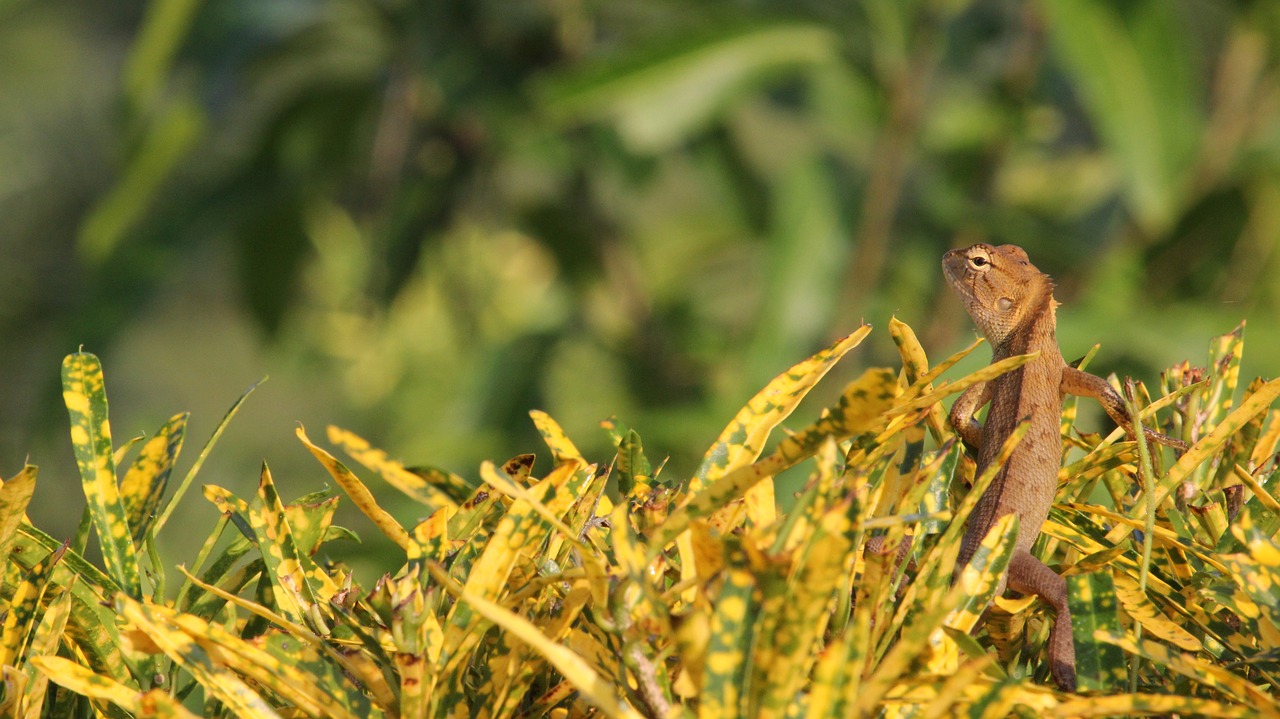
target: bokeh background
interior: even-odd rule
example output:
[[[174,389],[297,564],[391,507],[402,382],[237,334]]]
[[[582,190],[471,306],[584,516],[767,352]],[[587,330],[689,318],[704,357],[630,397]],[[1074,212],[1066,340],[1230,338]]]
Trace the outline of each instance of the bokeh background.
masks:
[[[598,421],[612,415],[639,430],[652,457],[671,457],[667,471],[686,475],[732,414],[770,377],[866,320],[878,329],[837,371],[820,402],[863,367],[898,361],[884,328],[893,314],[914,327],[936,360],[974,337],[968,320],[942,283],[937,262],[945,249],[978,241],[1021,244],[1058,283],[1060,338],[1068,359],[1102,343],[1092,369],[1154,380],[1160,368],[1186,358],[1203,364],[1207,340],[1248,319],[1246,376],[1276,374],[1280,296],[1280,2],[1196,0],[432,0],[153,0],[0,0],[0,476],[13,476],[25,460],[42,466],[32,519],[57,537],[72,534],[83,507],[58,386],[59,360],[80,345],[104,359],[116,442],[156,430],[173,412],[193,412],[179,478],[235,398],[265,374],[196,479],[249,495],[265,459],[287,497],[319,489],[329,478],[292,436],[299,421],[319,440],[329,422],[358,432],[410,464],[436,465],[475,479],[477,463],[541,449],[526,411],[548,410],[592,458],[612,456]],[[189,562],[216,514],[194,491],[159,540],[168,556]],[[382,546],[368,523],[345,517],[370,542],[344,550],[376,571]],[[391,491],[378,494],[406,524],[416,517]]]

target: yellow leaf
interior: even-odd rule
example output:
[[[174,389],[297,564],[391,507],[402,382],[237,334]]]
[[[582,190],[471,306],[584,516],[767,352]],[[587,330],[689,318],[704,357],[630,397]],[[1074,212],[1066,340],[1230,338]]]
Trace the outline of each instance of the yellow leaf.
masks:
[[[372,447],[369,442],[351,432],[330,425],[327,429],[327,435],[330,442],[343,448],[345,452],[368,469],[377,473],[389,484],[411,498],[433,509],[446,506],[456,510],[458,505],[449,496],[432,485],[420,476],[407,469],[399,462],[390,459],[384,451]],[[462,483],[446,475],[442,478],[448,480],[455,486]]]
[[[132,597],[141,597],[142,591],[136,553],[117,481],[103,373],[98,357],[79,351],[64,358],[62,369],[63,397],[70,416],[73,447],[91,520],[99,538],[104,561],[108,572],[121,588]]]
[[[1195,697],[1157,694],[1122,694],[1110,696],[1073,697],[1051,709],[1044,716],[1053,718],[1074,719],[1097,717],[1137,716],[1141,715],[1164,716],[1194,716],[1232,718],[1246,718],[1259,716],[1255,708],[1249,706]]]
[[[277,715],[268,703],[233,672],[215,661],[184,632],[173,627],[166,617],[154,617],[155,605],[144,605],[123,595],[117,595],[116,602],[117,613],[135,628],[147,634],[168,657],[191,674],[204,690],[217,698],[240,717],[247,719],[279,719]]]
[[[786,419],[817,382],[849,351],[859,345],[871,330],[871,326],[863,324],[858,330],[815,355],[797,364],[775,378],[756,394],[725,428],[704,456],[701,466],[689,483],[688,492],[693,495],[729,472],[752,462],[759,456],[770,433],[782,420]]]
[[[410,539],[407,531],[388,513],[379,506],[370,491],[349,469],[330,454],[312,443],[301,426],[294,432],[302,442],[330,473],[335,480],[351,498],[353,502],[379,529],[402,549],[406,549],[409,545]]]
[[[139,692],[116,681],[112,678],[97,674],[83,665],[65,658],[56,656],[31,657],[31,663],[57,684],[87,697],[108,701],[128,711],[137,713]]]
[[[1266,410],[1280,395],[1280,379],[1268,381],[1225,418],[1208,436],[1204,437],[1182,455],[1166,475],[1160,480],[1156,490],[1154,500],[1159,507],[1171,492],[1190,476],[1195,469],[1215,455],[1231,436],[1257,414]],[[1134,528],[1127,525],[1117,525],[1107,535],[1107,541],[1112,544],[1120,543]],[[1144,496],[1136,503],[1131,515],[1140,517],[1145,515],[1147,504],[1152,498]]]
[[[189,412],[172,416],[143,447],[138,456],[130,466],[120,484],[120,496],[126,512],[135,543],[141,542],[150,526],[154,523],[169,477],[182,447]]]
[[[754,463],[739,467],[723,476],[703,491],[690,497],[683,505],[669,515],[667,519],[653,534],[649,551],[655,555],[686,530],[692,520],[708,517],[716,510],[743,495],[747,489],[766,477],[772,477],[816,453],[830,437],[840,440],[875,429],[882,422],[882,415],[890,408],[897,393],[896,373],[886,368],[873,368],[865,371],[861,377],[846,387],[839,403],[814,424],[782,440],[771,455]],[[689,556],[681,556],[682,561],[689,561]]]
[[[506,630],[528,644],[551,663],[562,676],[576,687],[591,704],[602,711],[605,716],[615,719],[643,719],[641,715],[619,695],[615,686],[604,678],[585,660],[570,649],[549,639],[531,622],[491,601],[463,588],[456,593],[460,601],[469,605],[490,621]],[[458,588],[443,570],[434,564],[428,564],[431,574],[453,592]]]
[[[32,465],[26,465],[18,475],[0,485],[0,557],[8,557],[10,548],[25,517],[25,513],[34,493],[38,469]]]
[[[1184,628],[1175,623],[1157,609],[1140,589],[1138,581],[1125,572],[1117,571],[1113,573],[1116,597],[1127,613],[1140,623],[1144,629],[1156,637],[1171,643],[1185,650],[1194,652],[1203,649],[1201,642]]]
[[[1251,682],[1214,663],[1203,660],[1193,655],[1178,652],[1166,646],[1147,639],[1136,640],[1129,634],[1113,634],[1098,629],[1094,634],[1094,639],[1119,646],[1127,652],[1138,655],[1166,669],[1182,675],[1204,686],[1221,692],[1232,700],[1268,713],[1273,716],[1280,715],[1280,702],[1274,696],[1266,694]]]

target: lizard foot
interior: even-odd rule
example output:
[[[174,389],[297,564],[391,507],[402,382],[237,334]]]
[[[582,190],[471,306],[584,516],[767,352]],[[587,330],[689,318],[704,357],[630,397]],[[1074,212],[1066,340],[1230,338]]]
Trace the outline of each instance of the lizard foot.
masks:
[[[1076,677],[1075,656],[1070,615],[1065,612],[1060,612],[1050,633],[1048,648],[1050,673],[1058,687],[1065,692],[1075,692],[1077,685]]]

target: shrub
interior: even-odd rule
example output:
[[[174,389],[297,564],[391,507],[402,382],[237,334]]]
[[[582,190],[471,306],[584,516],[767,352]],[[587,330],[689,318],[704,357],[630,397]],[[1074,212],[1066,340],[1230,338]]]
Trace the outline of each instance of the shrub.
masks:
[[[639,434],[613,419],[604,423],[618,451],[604,463],[587,460],[549,415],[531,413],[555,461],[539,475],[529,454],[479,468],[480,487],[440,470],[409,470],[352,433],[330,426],[326,438],[361,466],[422,505],[426,519],[409,528],[381,508],[358,475],[298,429],[298,437],[369,521],[404,551],[404,566],[366,592],[320,552],[326,541],[351,534],[331,524],[339,497],[319,492],[285,504],[265,464],[256,495],[245,500],[218,486],[203,487],[222,517],[191,566],[175,577],[156,558],[155,541],[235,407],[167,501],[165,492],[185,436],[186,414],[172,417],[118,474],[134,446],[112,444],[101,366],[92,354],[74,353],[63,364],[64,391],[88,510],[80,534],[61,544],[23,520],[38,474],[30,465],[0,487],[0,549],[6,553],[0,644],[4,716],[479,717],[529,716],[778,717],[1184,714],[1245,716],[1280,713],[1274,676],[1280,637],[1280,506],[1275,499],[1280,383],[1256,381],[1234,402],[1244,327],[1212,342],[1209,373],[1183,364],[1163,374],[1155,402],[1137,385],[1143,420],[1193,444],[1169,466],[1161,453],[1143,459],[1119,430],[1106,437],[1074,431],[1075,401],[1064,410],[1065,465],[1058,500],[1034,552],[1068,574],[1082,694],[1063,694],[1044,686],[1045,609],[1034,599],[997,599],[980,622],[1011,552],[1014,523],[1000,521],[957,583],[951,574],[964,520],[990,476],[979,477],[943,418],[940,400],[1025,361],[1017,357],[951,382],[938,378],[977,344],[931,369],[910,328],[894,320],[890,327],[904,367],[868,370],[813,422],[767,446],[769,436],[834,364],[869,333],[867,325],[777,377],[732,419],[692,478],[673,478],[646,456]],[[778,510],[773,477],[805,462],[809,477],[785,513]],[[909,569],[864,548],[873,534],[892,547],[907,536],[913,561]],[[102,546],[102,569],[81,558],[90,532]]]

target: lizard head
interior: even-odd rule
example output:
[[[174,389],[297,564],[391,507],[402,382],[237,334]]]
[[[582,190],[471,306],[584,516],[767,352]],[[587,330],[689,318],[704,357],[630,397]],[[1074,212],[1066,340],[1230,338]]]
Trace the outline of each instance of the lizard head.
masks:
[[[993,246],[986,244],[976,244],[967,248],[951,250],[944,254],[942,265],[948,283],[961,299],[975,324],[993,347],[1004,344],[1045,309],[1052,311],[1055,305],[1052,298],[1053,284],[1051,279],[1031,264],[1025,251],[1014,245]]]

